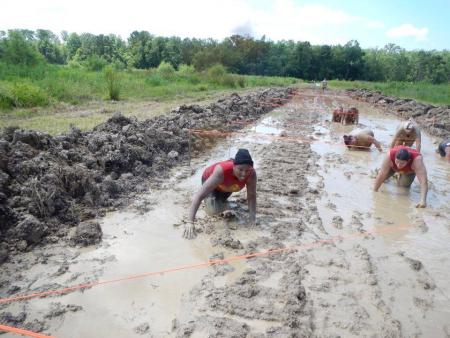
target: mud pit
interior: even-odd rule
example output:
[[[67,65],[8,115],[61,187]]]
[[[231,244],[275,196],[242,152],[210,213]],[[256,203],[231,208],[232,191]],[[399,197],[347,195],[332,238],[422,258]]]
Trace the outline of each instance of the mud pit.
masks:
[[[449,254],[450,227],[448,222],[450,169],[434,152],[436,140],[423,134],[422,146],[430,181],[429,206],[425,211],[413,208],[420,192],[417,183],[407,192],[387,182],[376,194],[370,190],[373,172],[380,164],[382,157],[374,148],[369,152],[346,150],[341,144],[342,134],[353,128],[329,122],[331,110],[340,105],[358,107],[362,125],[372,128],[385,149],[399,121],[366,103],[354,101],[341,92],[305,90],[289,103],[265,116],[257,123],[219,142],[217,146],[200,154],[192,160],[191,166],[178,166],[147,194],[140,194],[128,210],[108,213],[100,222],[103,232],[103,242],[96,248],[66,248],[65,243],[38,248],[32,253],[20,254],[2,267],[2,298],[27,291],[49,290],[94,280],[106,281],[122,277],[279,248],[296,248],[258,257],[102,285],[65,295],[1,304],[1,323],[47,332],[57,337],[404,337],[450,337],[448,322],[450,317]],[[201,172],[206,165],[233,155],[238,147],[248,147],[254,158],[258,177],[258,224],[254,229],[246,225],[245,191],[231,197],[231,206],[237,215],[237,219],[209,218],[200,210],[197,221],[206,228],[194,241],[182,240],[180,221],[186,213],[192,194],[199,186]]]

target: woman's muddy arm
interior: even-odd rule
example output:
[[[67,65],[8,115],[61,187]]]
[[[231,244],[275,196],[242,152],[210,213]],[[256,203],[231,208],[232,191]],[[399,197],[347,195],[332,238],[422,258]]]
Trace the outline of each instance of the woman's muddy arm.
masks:
[[[256,191],[257,177],[256,172],[253,172],[252,176],[250,178],[247,182],[246,186],[247,190],[247,199],[249,211],[249,220],[250,224],[255,225],[256,223]]]
[[[417,158],[413,161],[412,167],[416,174],[418,180],[419,180],[421,192],[421,197],[420,201],[416,206],[416,207],[421,208],[425,208],[426,206],[426,202],[428,190],[428,187],[427,172],[421,156]]]
[[[389,173],[391,162],[389,155],[383,160],[383,161],[382,165],[378,174],[375,180],[375,181],[373,189],[376,193],[382,184],[386,179]]]

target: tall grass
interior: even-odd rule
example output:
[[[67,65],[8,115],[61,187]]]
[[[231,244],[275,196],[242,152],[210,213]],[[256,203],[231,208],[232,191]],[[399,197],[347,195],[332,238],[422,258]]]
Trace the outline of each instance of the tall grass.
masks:
[[[191,66],[182,65],[177,72],[170,64],[162,63],[157,69],[142,70],[108,71],[108,66],[104,72],[98,71],[91,71],[84,68],[46,64],[42,63],[35,66],[27,66],[11,65],[0,62],[0,109],[39,106],[62,102],[73,104],[78,104],[89,101],[115,97],[123,99],[149,99],[160,98],[165,99],[175,96],[225,89],[275,85],[289,85],[295,83],[296,79],[288,78],[271,78],[230,74],[221,66],[203,73],[196,72]],[[42,96],[41,100],[27,100],[26,104],[13,104],[22,101],[20,97],[11,100],[11,90],[15,85],[18,89],[23,88],[24,82],[34,94]],[[16,90],[21,94],[26,94],[27,90]]]
[[[343,89],[352,88],[375,90],[379,91],[385,95],[401,98],[408,98],[427,103],[438,105],[450,105],[450,84],[442,84],[436,85],[423,82],[418,83],[404,82],[387,82],[383,83],[379,82],[351,81],[338,81],[334,80],[329,82],[329,86],[333,88],[339,88]]]
[[[109,99],[116,101],[120,100],[119,99],[120,93],[120,80],[119,76],[116,71],[111,67],[113,66],[106,66],[104,70],[105,77],[107,85],[108,95]]]

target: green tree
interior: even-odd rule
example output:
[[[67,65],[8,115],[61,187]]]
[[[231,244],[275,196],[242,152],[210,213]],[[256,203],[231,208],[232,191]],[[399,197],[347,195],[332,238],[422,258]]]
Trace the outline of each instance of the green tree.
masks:
[[[0,58],[10,63],[17,64],[30,65],[34,65],[42,61],[42,57],[37,50],[32,41],[28,40],[27,35],[24,35],[23,30],[9,30],[6,38],[2,39],[0,42]]]

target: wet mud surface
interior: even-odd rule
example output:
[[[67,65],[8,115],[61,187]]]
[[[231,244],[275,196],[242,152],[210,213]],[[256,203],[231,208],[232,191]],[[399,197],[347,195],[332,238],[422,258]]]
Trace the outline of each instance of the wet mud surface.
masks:
[[[176,149],[184,163],[175,162],[148,192],[134,195],[127,209],[107,213],[105,217],[81,222],[86,224],[71,227],[63,240],[15,253],[2,265],[1,298],[65,287],[98,280],[102,281],[218,260],[218,263],[97,286],[68,294],[0,304],[0,323],[51,334],[57,337],[370,337],[450,337],[450,303],[448,243],[450,238],[448,218],[450,199],[449,191],[450,167],[434,153],[435,137],[423,134],[422,148],[430,179],[429,208],[422,210],[413,208],[420,191],[416,181],[408,192],[387,181],[377,194],[371,191],[374,175],[383,158],[377,151],[349,151],[343,146],[342,135],[357,127],[330,123],[332,109],[342,106],[356,106],[360,113],[360,127],[371,127],[385,150],[400,120],[369,103],[354,100],[343,92],[306,89],[254,123],[236,128],[222,120],[214,124],[197,124],[193,128],[235,133],[216,133],[214,147],[210,137],[197,133],[196,154],[187,166],[186,150]],[[257,226],[247,225],[248,212],[244,191],[230,197],[231,213],[210,218],[200,209],[197,222],[204,230],[192,241],[182,239],[182,222],[194,192],[199,188],[201,172],[208,164],[231,157],[241,147],[247,147],[253,156],[258,177],[257,196]],[[257,252],[265,253],[256,257],[229,259]],[[76,239],[89,247],[67,246]],[[244,120],[259,117],[260,113],[238,118]],[[101,229],[102,241],[92,228]],[[69,233],[80,229],[82,236]],[[165,148],[165,155],[172,150],[172,146]],[[110,128],[107,123],[98,130]]]

